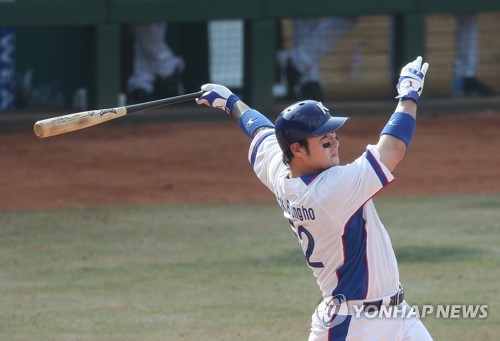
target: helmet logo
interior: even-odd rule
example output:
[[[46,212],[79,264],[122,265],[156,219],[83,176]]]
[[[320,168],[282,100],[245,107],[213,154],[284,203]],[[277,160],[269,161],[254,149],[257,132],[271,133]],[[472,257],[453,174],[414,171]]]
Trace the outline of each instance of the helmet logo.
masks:
[[[317,106],[321,109],[324,115],[329,114],[329,109],[324,106],[321,102],[317,102],[316,105]]]

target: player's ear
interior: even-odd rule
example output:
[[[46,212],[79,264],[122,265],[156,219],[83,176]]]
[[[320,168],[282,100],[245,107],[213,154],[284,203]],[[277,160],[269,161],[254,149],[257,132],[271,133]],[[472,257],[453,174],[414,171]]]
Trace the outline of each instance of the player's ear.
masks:
[[[302,146],[297,142],[294,143],[290,145],[290,150],[294,156],[302,156],[304,153],[305,155],[305,150],[304,146]]]

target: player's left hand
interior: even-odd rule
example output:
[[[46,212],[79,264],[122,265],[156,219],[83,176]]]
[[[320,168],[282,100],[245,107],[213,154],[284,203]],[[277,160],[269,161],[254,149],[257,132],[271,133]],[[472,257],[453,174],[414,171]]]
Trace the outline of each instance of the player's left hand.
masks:
[[[403,100],[410,99],[417,103],[422,92],[425,78],[429,65],[427,62],[422,64],[422,57],[420,56],[413,61],[407,64],[401,71],[397,86],[397,90],[399,95],[395,97]]]
[[[226,87],[222,85],[209,83],[202,86],[201,89],[206,92],[200,97],[196,99],[196,104],[204,104],[208,106],[224,110],[230,114],[234,104],[239,98],[235,95]]]

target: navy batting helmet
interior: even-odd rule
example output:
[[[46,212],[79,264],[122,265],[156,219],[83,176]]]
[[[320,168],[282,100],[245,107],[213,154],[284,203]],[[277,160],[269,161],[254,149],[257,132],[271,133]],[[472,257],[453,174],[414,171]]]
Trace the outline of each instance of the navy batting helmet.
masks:
[[[292,144],[300,140],[312,137],[323,135],[337,130],[344,124],[348,117],[335,117],[331,116],[328,109],[320,102],[312,100],[305,100],[293,104],[283,110],[277,119],[275,125],[276,136],[281,149],[284,153],[288,150]]]

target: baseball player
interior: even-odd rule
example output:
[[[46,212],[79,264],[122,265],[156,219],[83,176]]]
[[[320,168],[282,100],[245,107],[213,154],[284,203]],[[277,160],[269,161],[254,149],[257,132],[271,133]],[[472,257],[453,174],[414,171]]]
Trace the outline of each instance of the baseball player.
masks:
[[[311,100],[300,101],[284,109],[274,124],[259,112],[249,107],[223,85],[209,84],[202,86],[204,93],[196,102],[224,110],[237,121],[242,131],[252,138],[248,158],[258,178],[273,192],[301,247],[308,265],[311,269],[323,294],[323,299],[313,314],[309,340],[431,340],[431,336],[415,314],[399,314],[386,317],[377,315],[382,309],[395,308],[405,312],[411,308],[405,303],[396,260],[389,237],[378,216],[371,198],[393,181],[392,172],[403,157],[412,139],[416,123],[417,104],[422,90],[428,65],[419,57],[402,69],[398,83],[398,103],[375,145],[368,145],[360,157],[345,166],[340,164],[338,131],[348,118],[333,116],[322,103]]]

